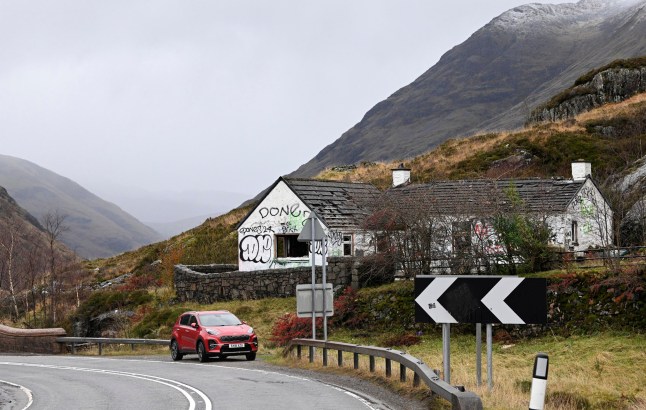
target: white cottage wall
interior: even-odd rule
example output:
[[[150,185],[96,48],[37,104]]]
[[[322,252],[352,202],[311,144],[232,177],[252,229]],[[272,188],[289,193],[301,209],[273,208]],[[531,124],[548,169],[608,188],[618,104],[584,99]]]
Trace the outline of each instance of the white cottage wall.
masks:
[[[311,213],[311,209],[304,204],[285,182],[280,181],[247,218],[238,229],[238,259],[240,271],[248,271],[305,266],[311,266],[311,254],[301,257],[277,257],[277,235],[299,235]],[[355,233],[329,229],[324,225],[325,232],[328,239],[327,256],[344,256],[344,243],[343,236]],[[362,244],[362,238],[361,234],[354,234],[353,241],[354,251],[366,248]],[[322,252],[320,242],[315,245],[315,264],[320,265],[322,261]]]
[[[613,244],[613,212],[599,191],[590,179],[588,179],[568,208],[563,222],[564,242],[570,250],[581,251],[596,247],[606,247]],[[572,238],[573,222],[577,223],[574,226],[576,238]]]

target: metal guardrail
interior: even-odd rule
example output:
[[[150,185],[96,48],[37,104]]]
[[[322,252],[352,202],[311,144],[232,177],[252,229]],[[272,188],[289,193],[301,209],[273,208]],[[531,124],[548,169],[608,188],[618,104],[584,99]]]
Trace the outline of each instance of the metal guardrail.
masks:
[[[450,402],[454,410],[482,410],[483,406],[479,396],[472,392],[466,392],[441,380],[436,373],[420,360],[406,353],[392,349],[335,342],[307,339],[293,339],[286,348],[285,355],[296,349],[299,360],[302,354],[302,346],[309,346],[309,362],[314,362],[314,348],[322,349],[323,366],[328,366],[328,350],[337,350],[337,364],[340,368],[343,364],[343,352],[353,352],[353,363],[354,369],[359,369],[359,355],[365,355],[369,356],[369,367],[371,372],[375,372],[375,357],[385,358],[385,367],[386,377],[392,377],[392,361],[399,363],[400,382],[406,382],[406,369],[410,369],[414,374],[413,385],[418,386],[421,380],[429,387],[431,391]]]
[[[170,340],[164,339],[140,339],[118,338],[103,338],[81,337],[58,337],[55,342],[71,345],[71,351],[73,355],[75,352],[75,348],[77,344],[98,344],[99,350],[99,355],[102,355],[102,348],[103,344],[130,344],[133,349],[135,344],[154,345],[170,345]]]

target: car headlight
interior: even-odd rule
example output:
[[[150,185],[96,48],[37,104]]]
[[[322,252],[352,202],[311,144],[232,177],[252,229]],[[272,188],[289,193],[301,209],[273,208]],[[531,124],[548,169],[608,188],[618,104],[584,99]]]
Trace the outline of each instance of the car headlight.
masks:
[[[254,329],[250,327],[249,328],[247,331],[247,334],[252,334],[254,331]]]
[[[211,335],[217,336],[221,333],[216,329],[206,329],[207,333]]]

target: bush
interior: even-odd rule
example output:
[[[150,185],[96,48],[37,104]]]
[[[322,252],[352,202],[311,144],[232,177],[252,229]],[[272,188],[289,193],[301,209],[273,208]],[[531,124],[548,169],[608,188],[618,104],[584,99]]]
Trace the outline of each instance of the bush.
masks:
[[[91,318],[106,312],[118,309],[130,309],[148,303],[154,298],[144,290],[125,291],[123,290],[116,290],[114,291],[101,291],[93,293],[78,309],[77,316],[84,318]]]
[[[127,278],[124,284],[116,288],[121,291],[132,291],[140,289],[146,289],[152,287],[157,287],[161,285],[161,280],[157,278],[151,273],[145,273],[141,274],[136,274]]]
[[[334,301],[334,315],[330,319],[330,325],[335,326],[344,327],[352,329],[360,328],[367,318],[366,314],[360,312],[359,296],[356,290],[348,286]]]
[[[300,318],[294,313],[286,313],[275,322],[269,340],[278,346],[286,346],[292,339],[299,338],[311,338],[311,318]],[[322,318],[317,318],[316,323],[317,332],[322,330]]]
[[[179,305],[178,307],[158,309],[150,313],[145,314],[143,318],[133,329],[133,333],[136,337],[147,338],[170,337],[172,331],[172,327],[177,318],[188,309]]]

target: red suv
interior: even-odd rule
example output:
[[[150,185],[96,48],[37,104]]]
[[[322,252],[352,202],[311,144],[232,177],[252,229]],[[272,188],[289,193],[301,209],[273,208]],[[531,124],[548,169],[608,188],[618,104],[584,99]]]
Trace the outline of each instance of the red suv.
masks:
[[[185,354],[197,354],[200,362],[205,362],[211,357],[223,358],[227,356],[240,355],[245,355],[247,360],[255,360],[258,347],[258,339],[252,327],[241,321],[234,315],[227,311],[190,311],[180,315],[173,327],[170,345],[171,356],[174,361],[181,360]]]

